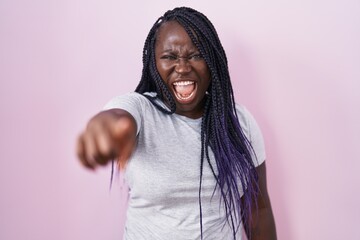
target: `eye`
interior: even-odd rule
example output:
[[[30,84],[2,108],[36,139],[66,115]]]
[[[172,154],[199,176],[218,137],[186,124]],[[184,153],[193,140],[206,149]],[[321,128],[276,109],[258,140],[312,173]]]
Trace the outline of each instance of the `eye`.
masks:
[[[194,54],[189,57],[190,60],[202,60],[203,58],[203,56],[199,53],[195,54]]]
[[[161,59],[168,60],[175,60],[178,58],[176,56],[172,55],[165,55],[161,56]]]

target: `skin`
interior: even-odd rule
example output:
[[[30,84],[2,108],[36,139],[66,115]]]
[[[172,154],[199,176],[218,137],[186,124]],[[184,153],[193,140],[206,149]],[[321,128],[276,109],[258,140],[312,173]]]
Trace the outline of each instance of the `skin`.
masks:
[[[77,143],[77,154],[80,161],[84,167],[93,170],[100,166],[106,165],[111,159],[118,159],[119,167],[124,167],[132,152],[136,144],[136,123],[133,117],[127,112],[121,109],[110,109],[112,110],[103,111],[96,115],[89,121],[85,130],[79,137]]]
[[[260,193],[257,199],[254,199],[254,204],[257,201],[258,208],[256,211],[255,207],[252,210],[252,220],[251,224],[252,228],[250,229],[251,233],[251,240],[277,240],[275,223],[271,205],[269,196],[267,188],[266,171],[266,167],[265,162],[256,168],[259,177],[258,184]],[[249,229],[245,229],[245,230],[249,237]],[[255,204],[252,206],[256,206]]]
[[[208,67],[205,61],[201,56],[198,50],[191,40],[184,28],[180,24],[175,21],[171,21],[163,24],[158,30],[155,48],[155,56],[157,69],[162,79],[165,83],[172,94],[176,102],[176,113],[191,118],[200,118],[203,114],[205,94],[210,84],[211,78]],[[192,101],[182,101],[176,96],[176,92],[174,88],[173,83],[178,81],[193,81],[195,84],[195,90],[193,98],[189,99]]]
[[[171,21],[165,23],[159,28],[155,48],[156,65],[160,75],[176,101],[176,113],[194,119],[202,117],[204,108],[204,102],[206,93],[211,81],[210,73],[207,65],[183,27],[175,21]],[[120,167],[124,167],[132,152],[136,146],[136,123],[133,117],[127,112],[121,109],[113,109],[101,112],[93,117],[89,122],[85,130],[79,137],[77,143],[77,154],[80,161],[86,168],[93,169],[106,164],[112,159],[118,159]],[[257,167],[257,171],[259,178],[258,186],[259,184],[260,194],[258,199],[254,199],[258,205],[258,211],[252,210],[252,225],[251,232],[252,240],[276,240],[276,233],[274,219],[267,189],[266,176],[266,167],[264,163]],[[173,83],[179,81],[193,81],[195,84],[195,91],[193,95],[190,99],[185,101],[177,98]],[[249,232],[248,228],[245,232]]]

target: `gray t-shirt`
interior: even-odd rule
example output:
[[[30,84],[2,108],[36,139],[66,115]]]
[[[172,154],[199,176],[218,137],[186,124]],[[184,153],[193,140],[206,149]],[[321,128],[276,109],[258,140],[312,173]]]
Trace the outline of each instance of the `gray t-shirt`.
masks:
[[[105,109],[120,108],[130,113],[135,119],[137,126],[137,146],[125,169],[125,179],[130,189],[130,195],[124,236],[125,240],[189,240],[200,239],[200,215],[198,194],[199,190],[201,142],[200,136],[201,126],[201,119],[191,119],[181,115],[175,114],[168,115],[161,112],[145,97],[137,93],[129,93],[112,99],[105,107]],[[206,159],[204,163],[201,199],[203,224],[203,239],[225,240],[232,239],[232,231],[226,220],[223,205],[220,205],[220,194],[218,189],[214,192],[216,183]],[[265,150],[261,132],[256,122],[250,113],[242,106],[236,105],[237,112],[242,130],[250,141],[257,157],[254,161],[255,166],[260,165],[265,159]],[[211,162],[216,166],[213,153],[209,149]],[[242,238],[240,231],[238,240]]]

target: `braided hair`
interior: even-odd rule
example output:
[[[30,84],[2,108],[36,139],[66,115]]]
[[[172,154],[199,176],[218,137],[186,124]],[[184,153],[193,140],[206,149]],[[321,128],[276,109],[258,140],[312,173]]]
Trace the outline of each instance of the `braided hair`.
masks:
[[[135,91],[142,94],[146,92],[156,92],[158,97],[169,105],[168,109],[158,104],[153,96],[145,95],[159,110],[169,115],[176,111],[176,103],[167,87],[157,71],[155,57],[155,45],[158,29],[164,23],[170,21],[176,21],[184,28],[204,59],[209,69],[211,76],[211,81],[205,103],[201,127],[201,146],[199,192],[200,224],[201,236],[203,240],[201,193],[204,160],[209,165],[216,182],[216,187],[221,193],[221,199],[224,205],[226,218],[232,230],[234,239],[236,239],[236,234],[242,222],[249,238],[249,232],[251,221],[251,212],[253,207],[253,201],[259,193],[257,182],[258,178],[251,155],[252,147],[241,129],[235,107],[234,96],[229,74],[226,55],[214,27],[205,15],[193,9],[185,7],[180,7],[168,11],[155,22],[146,39],[143,51],[143,67],[141,80]],[[214,153],[216,166],[211,163],[209,156],[209,146]],[[239,185],[239,181],[244,192],[243,197]]]

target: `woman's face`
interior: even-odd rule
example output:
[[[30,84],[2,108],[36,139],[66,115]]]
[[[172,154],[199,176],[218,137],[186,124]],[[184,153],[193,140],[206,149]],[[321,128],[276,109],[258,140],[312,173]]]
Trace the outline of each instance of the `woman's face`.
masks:
[[[191,40],[184,28],[177,21],[170,21],[162,24],[158,31],[155,47],[155,54],[157,70],[173,96],[176,102],[176,113],[191,118],[197,118],[202,117],[204,105],[204,97],[210,83],[210,73],[207,64],[196,47]]]

